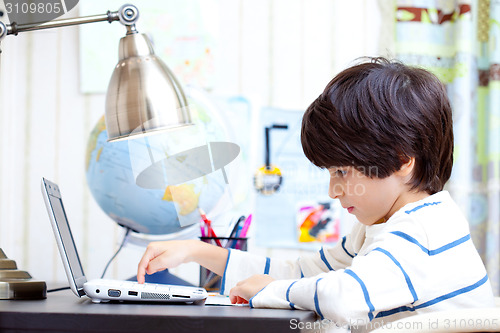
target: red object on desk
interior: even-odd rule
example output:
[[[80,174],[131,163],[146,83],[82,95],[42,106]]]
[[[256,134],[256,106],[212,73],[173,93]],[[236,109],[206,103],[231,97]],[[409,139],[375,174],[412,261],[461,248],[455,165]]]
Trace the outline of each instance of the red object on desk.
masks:
[[[208,237],[213,237],[214,239],[214,240],[219,247],[222,247],[222,245],[220,241],[217,237],[211,226],[211,222],[206,216],[203,210],[199,208],[199,212],[203,221],[207,227]]]

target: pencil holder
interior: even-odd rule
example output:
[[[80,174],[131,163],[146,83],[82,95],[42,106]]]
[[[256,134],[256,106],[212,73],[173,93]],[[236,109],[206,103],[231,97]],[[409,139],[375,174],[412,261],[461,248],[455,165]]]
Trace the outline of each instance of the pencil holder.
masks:
[[[248,238],[230,237],[200,237],[201,241],[226,248],[235,249],[246,251],[247,247]],[[221,276],[220,276],[205,268],[200,265],[200,287],[204,288],[208,291],[220,291]]]

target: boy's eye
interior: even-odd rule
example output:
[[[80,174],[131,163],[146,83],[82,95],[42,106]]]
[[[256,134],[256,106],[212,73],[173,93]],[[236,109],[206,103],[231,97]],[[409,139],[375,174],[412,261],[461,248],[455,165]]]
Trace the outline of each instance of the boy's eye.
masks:
[[[337,169],[335,173],[336,175],[336,176],[340,177],[344,177],[347,173],[347,171],[346,170],[342,170],[338,169],[338,171]]]

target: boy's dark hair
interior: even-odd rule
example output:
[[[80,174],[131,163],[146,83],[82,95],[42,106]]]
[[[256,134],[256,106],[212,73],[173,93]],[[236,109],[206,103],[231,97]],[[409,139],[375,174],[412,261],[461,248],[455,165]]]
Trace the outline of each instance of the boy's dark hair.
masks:
[[[423,69],[407,66],[401,63],[383,58],[372,58],[370,62],[358,64],[339,73],[327,86],[324,91],[308,108],[303,116],[301,136],[302,147],[307,158],[315,165],[322,168],[352,166],[370,177],[385,178],[401,168],[411,157],[415,157],[415,166],[409,184],[415,189],[433,194],[442,190],[451,173],[453,162],[453,135],[452,112],[445,88],[441,82],[431,73]]]

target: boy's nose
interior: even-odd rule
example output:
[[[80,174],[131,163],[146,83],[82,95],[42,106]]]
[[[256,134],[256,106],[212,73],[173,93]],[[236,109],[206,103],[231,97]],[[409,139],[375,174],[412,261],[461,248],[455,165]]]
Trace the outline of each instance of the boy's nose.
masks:
[[[342,185],[338,183],[336,183],[332,180],[330,180],[329,189],[329,195],[332,199],[336,199],[342,196],[343,196],[344,193]]]

